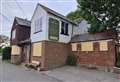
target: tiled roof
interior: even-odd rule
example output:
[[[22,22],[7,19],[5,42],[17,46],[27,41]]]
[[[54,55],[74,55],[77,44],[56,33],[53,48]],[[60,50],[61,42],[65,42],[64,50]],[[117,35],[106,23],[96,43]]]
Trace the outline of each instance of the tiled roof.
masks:
[[[27,26],[30,27],[31,26],[31,22],[26,19],[18,18],[20,17],[15,17],[16,20],[19,25]]]
[[[105,32],[95,33],[93,34],[89,33],[78,35],[73,36],[71,40],[71,42],[78,42],[91,41],[101,40],[114,39],[116,38],[116,33],[110,30]]]
[[[62,19],[63,19],[75,25],[78,25],[76,23],[70,20],[64,16],[49,8],[42,5],[38,3],[39,7],[40,6],[49,13],[59,17]]]

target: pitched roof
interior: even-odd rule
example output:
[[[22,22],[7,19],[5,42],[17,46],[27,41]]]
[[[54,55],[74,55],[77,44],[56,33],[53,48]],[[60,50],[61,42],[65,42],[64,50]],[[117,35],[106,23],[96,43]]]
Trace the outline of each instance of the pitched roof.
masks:
[[[91,41],[104,40],[111,39],[115,39],[116,37],[116,36],[115,32],[111,31],[107,31],[105,32],[97,33],[93,34],[89,33],[79,35],[75,35],[74,38],[73,36],[70,42],[78,42]]]
[[[15,17],[16,20],[19,25],[21,25],[29,27],[31,26],[31,22],[26,19],[18,18],[20,17]]]
[[[38,5],[42,7],[43,9],[49,13],[59,17],[62,19],[63,19],[75,25],[78,25],[76,23],[70,20],[64,16],[53,10],[49,8],[38,3]]]

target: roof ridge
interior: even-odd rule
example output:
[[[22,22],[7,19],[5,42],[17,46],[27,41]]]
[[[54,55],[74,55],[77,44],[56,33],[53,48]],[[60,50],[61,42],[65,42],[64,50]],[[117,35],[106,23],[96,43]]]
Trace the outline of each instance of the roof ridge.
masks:
[[[76,22],[73,21],[69,19],[65,16],[59,13],[54,10],[43,5],[39,3],[37,4],[40,6],[48,12],[53,14],[56,15],[61,18],[74,24],[77,25]]]

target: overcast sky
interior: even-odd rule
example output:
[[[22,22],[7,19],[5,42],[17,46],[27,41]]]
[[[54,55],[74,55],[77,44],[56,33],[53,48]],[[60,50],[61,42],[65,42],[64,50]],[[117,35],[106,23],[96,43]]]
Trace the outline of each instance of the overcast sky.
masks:
[[[37,4],[37,3],[41,3],[41,4],[46,6],[64,15],[65,15],[70,12],[75,10],[76,8],[77,10],[77,4],[76,0],[0,0],[0,25],[1,25],[0,28],[0,34],[4,34],[5,35],[10,36],[10,32],[13,22],[15,16],[23,18],[28,18],[26,19],[31,20],[31,18],[35,9],[35,8]]]

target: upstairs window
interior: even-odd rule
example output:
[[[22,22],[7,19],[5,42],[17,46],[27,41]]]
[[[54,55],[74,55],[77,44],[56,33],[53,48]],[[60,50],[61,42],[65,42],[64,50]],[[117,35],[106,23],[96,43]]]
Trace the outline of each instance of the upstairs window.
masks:
[[[68,23],[62,21],[61,26],[61,34],[66,35],[68,35]]]
[[[16,34],[16,30],[13,30],[12,33],[12,39],[15,39]]]
[[[49,18],[49,39],[51,40],[58,41],[59,39],[59,21],[55,19],[51,18]]]
[[[40,32],[42,32],[42,17],[38,18],[40,19],[35,20],[35,33]]]

